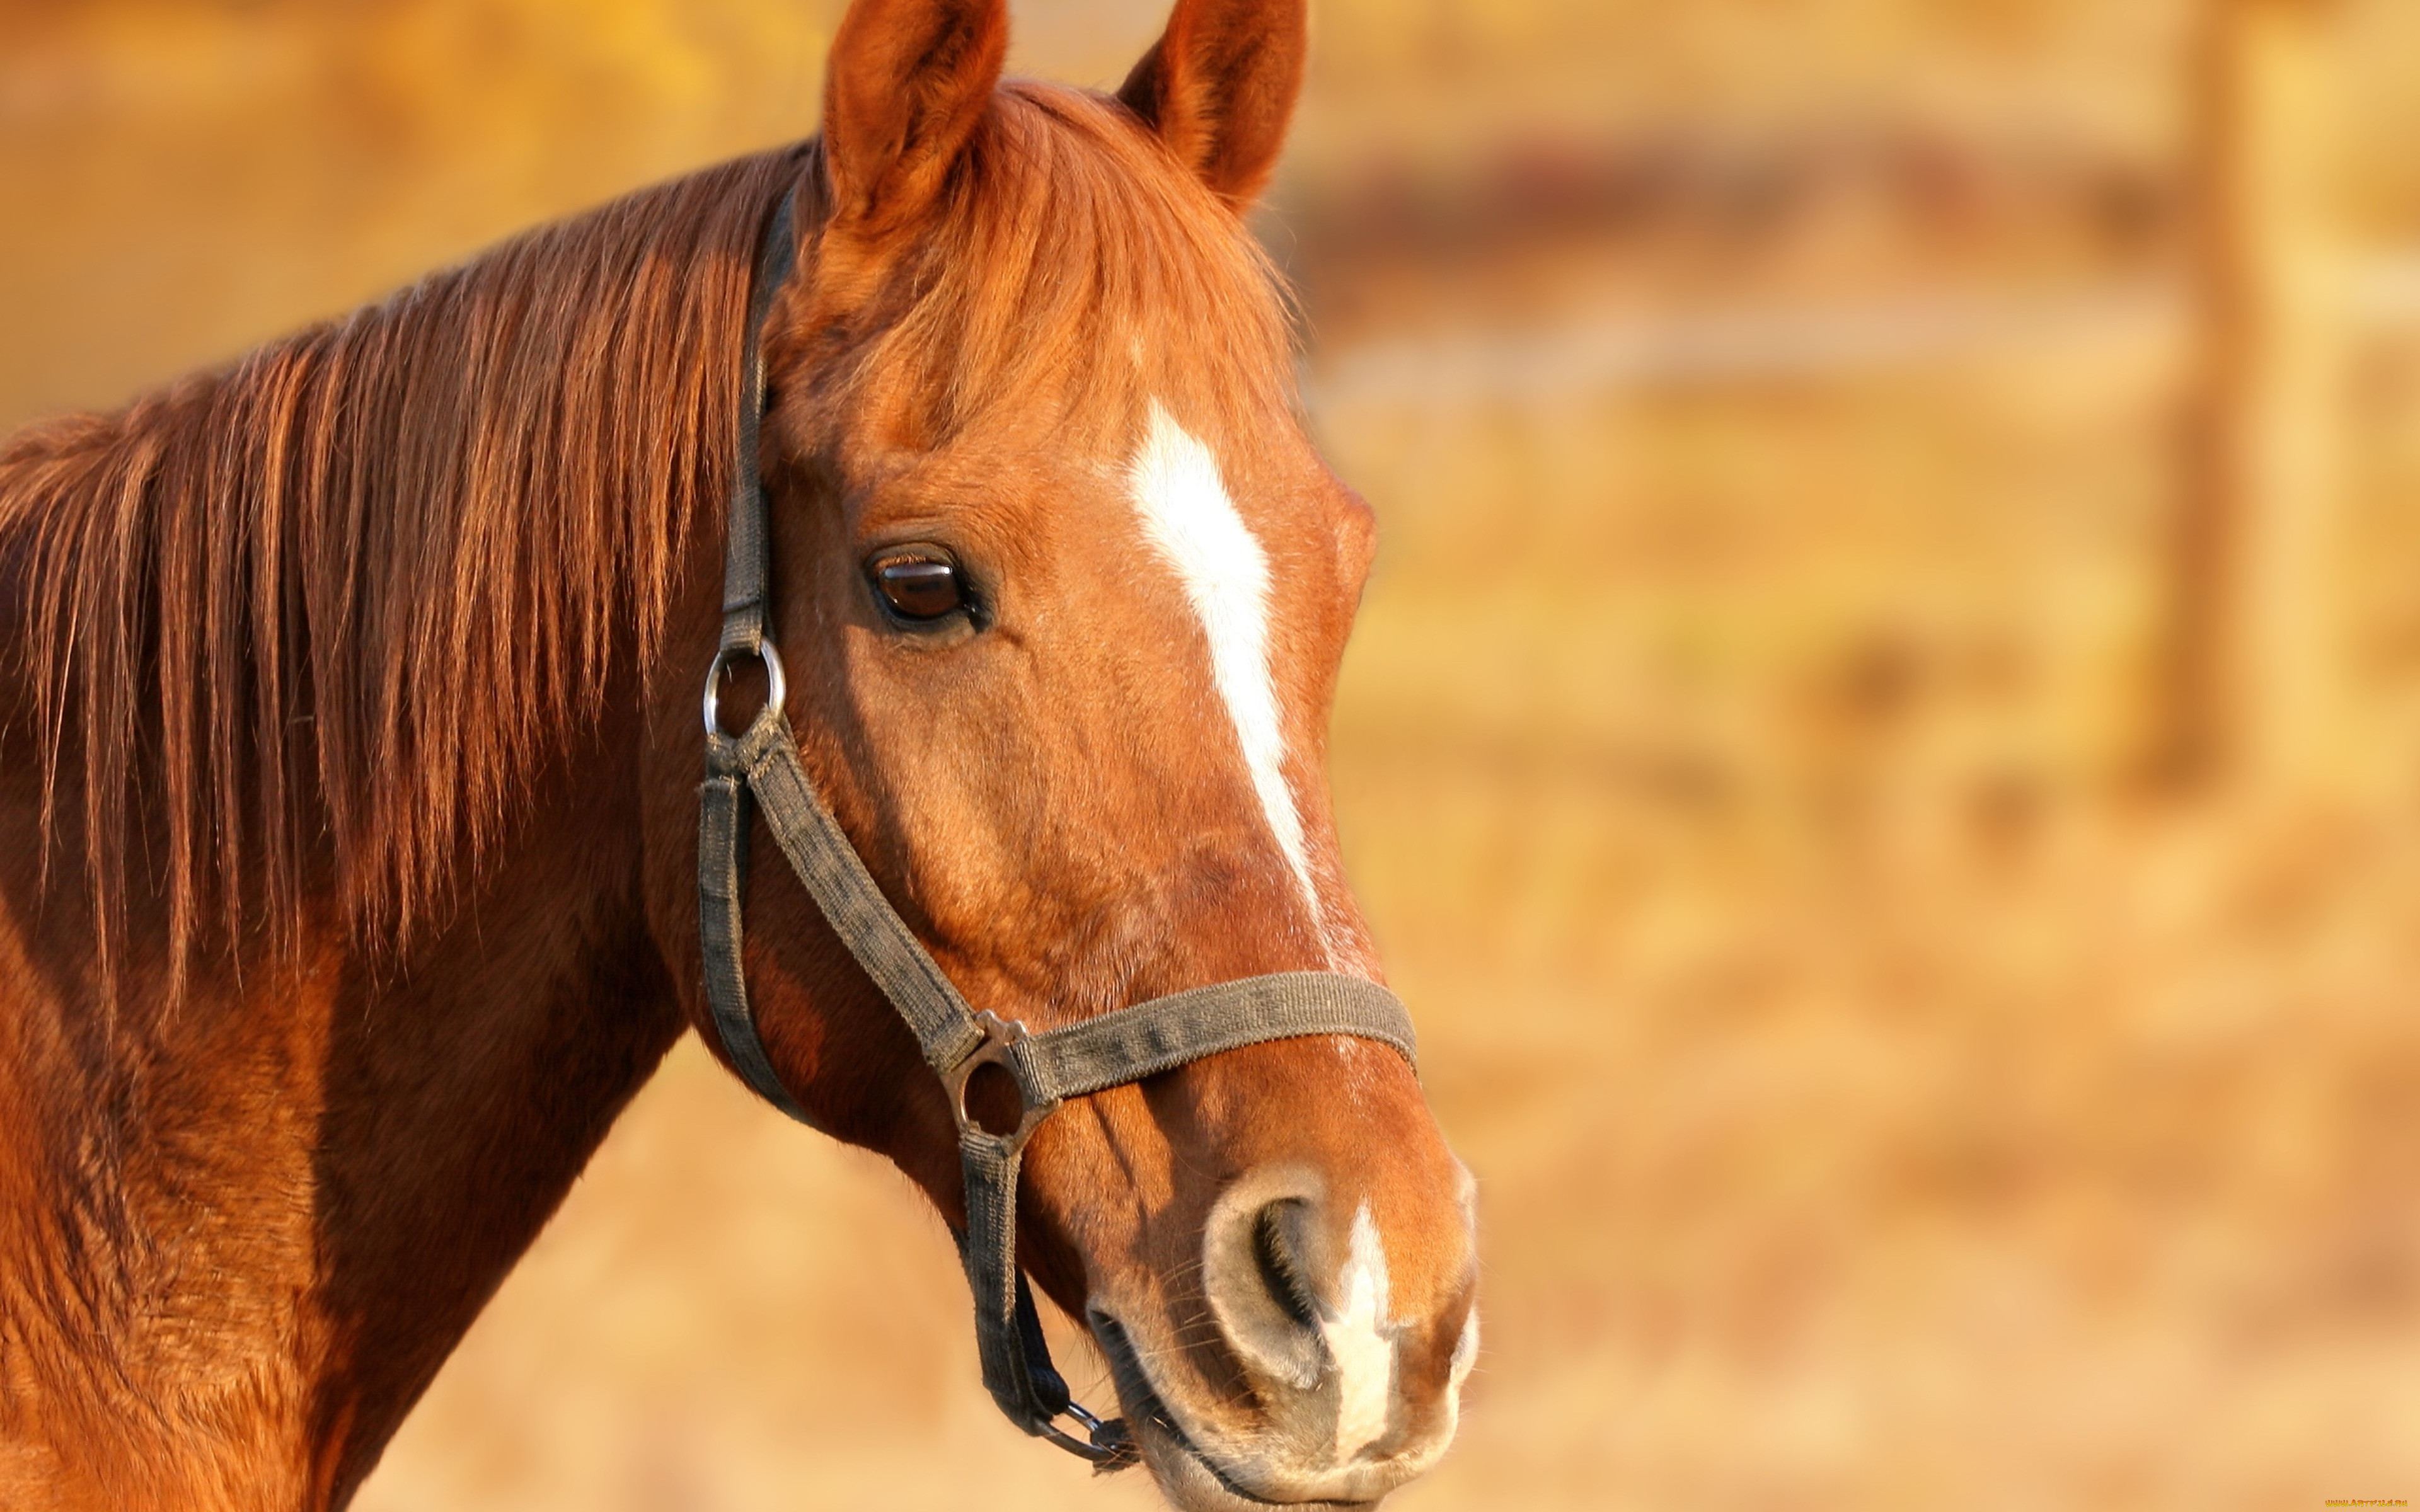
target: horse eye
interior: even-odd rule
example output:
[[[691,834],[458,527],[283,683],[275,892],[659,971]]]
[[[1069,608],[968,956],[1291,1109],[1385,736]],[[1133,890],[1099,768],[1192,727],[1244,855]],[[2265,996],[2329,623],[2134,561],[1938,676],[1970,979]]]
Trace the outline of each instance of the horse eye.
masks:
[[[926,622],[941,618],[964,607],[964,595],[957,569],[950,563],[920,558],[895,558],[878,563],[874,569],[875,584],[892,609],[908,621]]]

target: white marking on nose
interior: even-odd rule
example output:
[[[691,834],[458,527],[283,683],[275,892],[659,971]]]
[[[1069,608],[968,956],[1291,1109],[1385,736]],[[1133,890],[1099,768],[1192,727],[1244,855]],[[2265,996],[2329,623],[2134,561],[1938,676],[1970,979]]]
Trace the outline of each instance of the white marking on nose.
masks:
[[[1283,773],[1284,736],[1270,669],[1267,645],[1268,570],[1265,554],[1232,501],[1214,455],[1155,401],[1151,405],[1149,430],[1128,468],[1129,489],[1149,542],[1177,571],[1207,635],[1215,685],[1226,704],[1253,787],[1280,848],[1300,886],[1315,932],[1322,930],[1322,912],[1310,871],[1300,817]]]
[[[1387,1257],[1366,1201],[1357,1209],[1349,1235],[1346,1260],[1338,1279],[1336,1310],[1320,1319],[1320,1331],[1335,1366],[1338,1399],[1336,1458],[1342,1463],[1385,1434],[1392,1393],[1395,1349],[1392,1328],[1387,1319],[1388,1276]]]
[[[1458,1392],[1475,1365],[1480,1344],[1479,1314],[1475,1308],[1469,1314],[1450,1360],[1449,1389]]]

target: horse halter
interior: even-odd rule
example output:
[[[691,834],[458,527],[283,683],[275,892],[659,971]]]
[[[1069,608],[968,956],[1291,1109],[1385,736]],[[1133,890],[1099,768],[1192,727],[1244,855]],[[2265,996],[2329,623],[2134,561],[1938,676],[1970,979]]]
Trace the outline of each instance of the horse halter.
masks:
[[[794,193],[783,200],[766,231],[748,312],[737,446],[728,514],[723,628],[703,697],[708,774],[700,790],[699,900],[706,985],[713,1024],[732,1064],[756,1092],[795,1119],[811,1121],[773,1072],[749,1006],[743,968],[742,889],[752,806],[841,941],[914,1033],[926,1062],[940,1079],[957,1122],[968,1223],[958,1243],[974,1299],[976,1334],[984,1384],[1015,1424],[1109,1471],[1140,1458],[1123,1418],[1104,1421],[1073,1401],[1048,1353],[1030,1288],[1016,1257],[1016,1197],[1022,1147],[1063,1101],[1130,1083],[1241,1046],[1294,1037],[1341,1035],[1378,1041],[1412,1060],[1416,1042],[1407,1012],[1388,991],[1366,980],[1318,971],[1246,978],[1177,993],[1040,1033],[971,1009],[892,906],[814,789],[783,709],[787,687],[779,655],[766,632],[769,598],[767,508],[758,455],[764,400],[761,329],[794,260]],[[743,735],[728,736],[717,721],[721,678],[735,659],[761,659],[769,683],[767,702]],[[994,1134],[969,1113],[967,1083],[985,1065],[1002,1069],[1017,1087],[1022,1110],[1012,1132]],[[1083,1427],[1081,1440],[1056,1426],[1063,1415]]]

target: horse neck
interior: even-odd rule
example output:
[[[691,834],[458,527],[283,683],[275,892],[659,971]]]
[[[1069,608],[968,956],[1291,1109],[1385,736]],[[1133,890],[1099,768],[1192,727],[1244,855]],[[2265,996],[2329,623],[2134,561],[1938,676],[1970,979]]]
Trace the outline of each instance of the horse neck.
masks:
[[[366,948],[332,910],[315,911],[291,959],[205,965],[173,1005],[146,991],[165,974],[132,969],[114,1011],[75,990],[88,976],[71,887],[41,889],[33,841],[39,801],[20,749],[0,756],[0,1506],[216,1507],[234,1486],[247,1505],[341,1503],[680,1029],[674,992],[641,916],[634,720],[588,733],[532,780],[533,798],[446,919],[400,952]],[[163,920],[135,906],[129,936],[155,933]]]
[[[387,302],[109,416],[59,424],[0,446],[0,1506],[195,1507],[326,1504],[358,1478],[683,1025],[666,953],[679,951],[680,910],[644,907],[642,787],[676,807],[694,790],[694,735],[666,769],[638,658],[712,647],[720,481],[752,254],[766,211],[799,171],[784,152],[714,169],[522,240]],[[316,731],[284,784],[293,822],[251,851],[240,917],[299,925],[233,963],[203,887],[162,882],[179,864],[210,873],[220,826],[287,812],[263,786],[259,729]],[[128,782],[101,785],[93,812],[128,815],[115,993],[93,964],[111,937],[79,883],[85,729],[114,730]],[[101,637],[113,655],[89,657],[72,635],[39,641],[22,609],[58,602],[65,583],[99,584],[104,613],[51,617]],[[302,647],[268,705],[250,709],[256,646]],[[362,899],[412,904],[403,945],[365,943]],[[261,856],[292,855],[296,908],[260,888]],[[173,724],[167,705],[208,694],[246,717]],[[55,808],[44,803],[42,730],[64,730]],[[176,604],[135,563],[193,569]],[[581,358],[635,347],[661,350],[643,370]],[[483,451],[517,436],[535,448],[519,471]],[[561,384],[507,382],[544,370]]]

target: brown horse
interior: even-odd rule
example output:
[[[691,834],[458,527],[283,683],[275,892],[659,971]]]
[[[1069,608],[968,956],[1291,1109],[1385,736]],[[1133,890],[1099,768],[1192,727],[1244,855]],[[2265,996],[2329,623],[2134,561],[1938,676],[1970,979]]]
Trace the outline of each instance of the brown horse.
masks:
[[[1267,972],[1377,970],[1340,864],[1324,783],[1325,715],[1373,540],[1369,511],[1318,462],[1291,407],[1288,334],[1274,280],[1238,219],[1269,174],[1302,72],[1301,0],[1181,0],[1167,33],[1114,99],[1001,81],[1004,0],[858,0],[834,40],[821,139],[627,198],[132,405],[23,432],[0,460],[0,1506],[33,1510],[340,1506],[625,1105],[680,1034],[707,1021],[698,930],[697,688],[714,648],[756,241],[794,194],[796,266],[763,327],[775,621],[803,764],[881,890],[970,1002],[1045,1028],[1181,989]],[[1023,1261],[1047,1295],[1093,1325],[1155,1474],[1182,1506],[1373,1502],[1443,1452],[1476,1343],[1469,1191],[1402,1057],[1366,1040],[1331,1036],[1254,1044],[1068,1103],[1027,1150],[1016,1220]],[[770,1065],[818,1125],[893,1161],[962,1225],[954,1116],[909,1035],[772,850],[753,849],[746,972]]]

